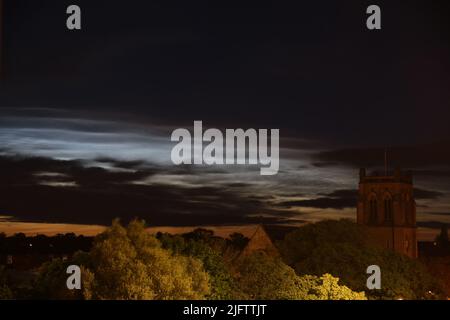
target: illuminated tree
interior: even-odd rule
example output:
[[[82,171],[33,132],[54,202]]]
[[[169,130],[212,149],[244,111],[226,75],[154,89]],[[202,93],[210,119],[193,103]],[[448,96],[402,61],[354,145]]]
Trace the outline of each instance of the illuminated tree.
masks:
[[[114,221],[111,227],[97,237],[90,255],[92,265],[90,271],[92,275],[90,281],[86,284],[87,290],[85,297],[95,299],[156,299],[160,300],[175,299],[202,299],[209,293],[208,276],[199,260],[193,258],[176,255],[172,255],[170,251],[161,248],[158,240],[145,231],[144,223],[140,221],[132,221],[127,228],[122,227],[118,221]]]
[[[220,251],[214,249],[215,244],[212,240],[212,236],[201,238],[194,235],[199,233],[194,231],[194,232],[183,236],[177,235],[171,235],[166,233],[158,235],[158,238],[161,242],[163,247],[172,251],[173,253],[196,258],[202,261],[205,270],[209,276],[209,280],[210,292],[206,299],[233,299],[241,297],[237,291],[236,284],[226,264]],[[184,236],[188,236],[186,240]]]
[[[295,299],[297,292],[296,281],[297,277],[294,270],[282,262],[281,259],[270,257],[261,252],[257,252],[242,258],[238,263],[238,282],[240,290],[250,299],[266,300],[279,299]]]
[[[308,275],[299,277],[301,291],[300,292],[304,294],[303,299],[306,300],[366,300],[365,292],[357,292],[353,291],[349,288],[347,286],[339,285],[339,278],[334,277],[329,274],[325,274],[320,277],[310,276]]]
[[[96,237],[92,250],[88,253],[79,252],[67,261],[56,259],[43,265],[40,269],[35,285],[35,298],[52,299],[101,299],[122,300],[155,299],[165,300],[172,299],[202,299],[209,294],[209,276],[204,270],[201,262],[195,258],[172,254],[169,250],[161,248],[160,242],[146,231],[143,221],[133,221],[125,229],[116,219],[111,227]],[[82,285],[82,290],[68,290],[66,286],[67,274],[67,267],[72,264],[79,265],[81,269]]]
[[[338,284],[339,279],[327,274],[320,277],[307,275],[303,276],[297,276],[294,270],[285,264],[278,258],[273,258],[261,253],[257,252],[240,260],[238,271],[239,273],[239,284],[240,288],[247,297],[251,299],[266,299],[270,300],[274,299],[295,300],[362,300],[366,299],[364,292],[355,292],[347,287]]]

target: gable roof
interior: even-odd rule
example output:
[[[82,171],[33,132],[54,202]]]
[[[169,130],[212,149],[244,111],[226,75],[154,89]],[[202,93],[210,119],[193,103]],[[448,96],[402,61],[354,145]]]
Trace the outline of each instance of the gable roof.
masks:
[[[240,254],[240,256],[247,256],[255,252],[261,251],[271,256],[278,256],[279,254],[278,250],[273,243],[271,239],[262,225],[258,225],[254,233],[247,244],[244,248]]]

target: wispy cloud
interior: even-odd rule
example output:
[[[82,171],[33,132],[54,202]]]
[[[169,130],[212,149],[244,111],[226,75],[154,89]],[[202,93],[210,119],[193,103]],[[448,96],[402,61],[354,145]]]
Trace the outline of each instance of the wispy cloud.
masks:
[[[280,170],[277,175],[269,177],[259,175],[259,166],[173,166],[170,161],[170,152],[174,143],[169,140],[173,124],[157,123],[144,119],[114,117],[115,120],[87,112],[45,109],[5,109],[0,120],[0,159],[2,180],[1,184],[9,200],[1,210],[6,214],[14,214],[24,220],[39,221],[106,223],[115,216],[127,217],[142,216],[157,224],[172,223],[239,223],[254,222],[259,219],[281,223],[328,218],[351,217],[355,215],[356,189],[358,178],[357,165],[374,163],[373,156],[380,150],[362,150],[356,149],[327,151],[326,143],[282,136]],[[418,216],[430,221],[434,212],[444,212],[450,208],[449,185],[432,174],[422,174],[416,184],[416,195],[419,209]],[[416,164],[422,163],[421,172],[436,172],[417,159]],[[446,215],[439,215],[445,221]],[[21,198],[29,199],[22,203]]]

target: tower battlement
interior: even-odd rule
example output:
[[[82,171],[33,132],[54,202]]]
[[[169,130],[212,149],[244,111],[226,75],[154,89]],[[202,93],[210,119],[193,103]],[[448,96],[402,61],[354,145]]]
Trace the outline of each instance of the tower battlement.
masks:
[[[359,183],[386,183],[388,182],[393,183],[397,182],[398,183],[404,183],[413,184],[413,178],[412,171],[408,170],[403,172],[400,168],[398,168],[390,172],[388,171],[383,172],[379,171],[373,171],[368,175],[366,172],[366,168],[361,168],[359,176]]]

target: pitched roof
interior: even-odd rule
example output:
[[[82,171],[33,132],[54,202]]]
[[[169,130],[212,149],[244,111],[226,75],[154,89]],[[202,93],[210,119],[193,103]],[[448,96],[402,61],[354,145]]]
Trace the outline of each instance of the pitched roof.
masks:
[[[258,225],[254,233],[247,244],[241,252],[240,256],[245,256],[249,255],[254,252],[261,251],[271,256],[277,256],[280,254],[270,238],[265,229],[262,225]]]

